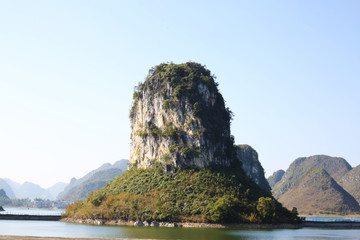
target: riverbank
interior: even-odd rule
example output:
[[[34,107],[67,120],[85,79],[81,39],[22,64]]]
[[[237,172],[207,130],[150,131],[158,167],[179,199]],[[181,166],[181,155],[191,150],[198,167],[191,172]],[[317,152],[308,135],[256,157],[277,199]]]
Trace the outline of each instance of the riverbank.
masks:
[[[173,227],[196,228],[221,228],[244,229],[296,229],[301,228],[301,224],[264,224],[252,223],[230,224],[225,224],[203,223],[193,223],[187,222],[183,223],[161,222],[151,222],[151,223],[136,221],[111,220],[95,219],[82,219],[64,218],[60,220],[64,222],[74,223],[95,225],[99,225],[122,226],[135,226],[158,227]]]

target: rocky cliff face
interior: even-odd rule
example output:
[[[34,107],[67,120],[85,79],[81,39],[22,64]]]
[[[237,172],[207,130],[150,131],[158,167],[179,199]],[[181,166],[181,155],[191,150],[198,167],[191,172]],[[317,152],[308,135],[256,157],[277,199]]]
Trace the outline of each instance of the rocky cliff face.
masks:
[[[233,146],[233,139],[230,135],[230,127],[231,113],[225,106],[224,101],[210,72],[200,64],[190,62],[183,64],[161,64],[150,70],[149,74],[144,83],[139,84],[135,89],[133,105],[130,114],[131,130],[130,166],[135,166],[139,168],[147,168],[153,164],[158,163],[162,164],[167,171],[172,171],[176,168],[200,168],[212,166],[230,166],[234,159],[235,153]]]
[[[257,153],[251,146],[247,145],[237,145],[236,148],[237,156],[240,161],[241,161],[242,165],[242,167],[247,176],[249,177],[262,188],[270,193],[271,189],[264,175],[264,170],[259,160],[258,159],[258,155]]]
[[[277,171],[272,174],[267,180],[271,188],[273,188],[281,179],[285,173],[285,171],[281,169]]]

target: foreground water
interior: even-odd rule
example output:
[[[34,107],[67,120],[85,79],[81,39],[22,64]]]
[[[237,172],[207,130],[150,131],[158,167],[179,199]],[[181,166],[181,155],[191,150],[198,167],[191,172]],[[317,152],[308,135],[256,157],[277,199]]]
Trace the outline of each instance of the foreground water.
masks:
[[[288,239],[305,240],[314,239],[318,240],[337,239],[347,240],[348,239],[360,239],[360,230],[346,230],[324,229],[313,229],[307,228],[294,230],[290,229],[256,230],[222,229],[202,229],[180,228],[127,227],[123,226],[99,226],[67,223],[54,221],[28,221],[6,220],[0,220],[0,235],[48,236],[55,237],[76,237],[99,238],[128,238],[151,239],[170,239],[225,240],[233,240],[238,239],[243,240]],[[23,213],[36,212],[36,209],[8,209],[14,212],[19,212]],[[43,213],[53,213],[53,210],[39,210]]]
[[[28,221],[6,220],[0,220],[0,235],[13,235],[36,236],[69,237],[104,238],[128,238],[151,239],[196,239],[200,240],[204,239],[215,240],[232,240],[239,239],[243,240],[288,239],[304,240],[313,239],[321,240],[332,239],[360,239],[360,230],[343,230],[321,229],[298,229],[294,230],[290,229],[258,230],[219,229],[202,229],[180,228],[124,227],[126,226],[100,226],[77,224],[68,223],[53,221]]]

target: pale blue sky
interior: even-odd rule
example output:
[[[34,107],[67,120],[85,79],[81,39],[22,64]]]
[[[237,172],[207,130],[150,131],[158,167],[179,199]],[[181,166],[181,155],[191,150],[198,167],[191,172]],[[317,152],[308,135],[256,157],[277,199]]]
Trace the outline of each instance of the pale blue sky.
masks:
[[[31,181],[46,187],[60,181],[68,182],[71,177],[79,177],[104,163],[129,158],[130,128],[128,116],[132,98],[133,87],[145,78],[150,67],[163,62],[182,63],[191,60],[207,66],[216,77],[228,107],[235,113],[232,130],[236,143],[247,143],[257,150],[267,176],[280,168],[285,169],[297,157],[321,154],[343,157],[354,167],[360,164],[360,109],[360,5],[359,1],[167,1],[63,1],[34,1],[0,0],[0,157],[1,161],[0,178],[8,177],[16,181]]]

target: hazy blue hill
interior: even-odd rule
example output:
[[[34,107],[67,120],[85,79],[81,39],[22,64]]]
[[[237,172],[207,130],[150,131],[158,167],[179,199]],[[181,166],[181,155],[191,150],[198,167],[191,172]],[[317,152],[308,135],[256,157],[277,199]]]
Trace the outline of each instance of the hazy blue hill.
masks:
[[[91,171],[83,177],[79,179],[73,178],[63,191],[58,194],[57,199],[62,200],[73,200],[82,199],[86,197],[89,192],[85,189],[93,189],[93,191],[104,186],[103,182],[111,180],[115,177],[113,175],[114,171],[106,171],[106,170],[113,169],[122,170],[120,171],[115,171],[116,172],[120,174],[127,169],[128,160],[123,159],[115,162],[114,164],[106,163],[96,169]],[[98,178],[96,174],[94,179],[93,174],[99,173],[97,172],[101,172],[105,175],[98,181],[101,183],[96,184],[94,183],[96,178]],[[94,187],[96,186],[102,186],[100,187]],[[105,174],[109,173],[109,175]]]
[[[10,185],[14,193],[16,198],[20,199],[21,198],[27,198],[31,199],[38,198],[53,200],[55,199],[54,195],[50,194],[52,193],[46,189],[45,189],[38,185],[30,182],[26,182],[22,184],[12,180],[13,179],[5,178],[6,182]]]
[[[285,171],[281,169],[277,171],[272,174],[267,180],[271,188],[272,189],[281,179],[285,173]]]
[[[51,194],[49,190],[45,189],[42,194],[38,197],[36,198],[39,198],[47,200],[55,200],[55,197]]]
[[[324,155],[314,155],[316,156],[298,158],[291,164],[280,181],[275,185],[272,191],[274,197],[278,199],[290,189],[294,183],[296,181],[306,173],[310,169],[314,167],[324,168],[329,175],[337,181],[341,179],[346,173],[352,169],[350,165],[345,159],[337,157],[332,157]]]
[[[6,180],[0,178],[0,189],[3,189],[8,197],[12,199],[16,198],[16,197],[13,191],[12,190],[11,186],[8,184]]]
[[[0,198],[4,198],[9,199],[9,198],[6,194],[6,192],[2,189],[0,189]]]
[[[25,182],[25,183],[21,185],[19,189],[17,189],[16,196],[18,198],[27,198],[32,199],[39,198],[47,191],[38,185],[30,182]]]
[[[122,172],[126,171],[128,168],[128,164],[129,160],[125,159],[121,159],[123,160],[116,161],[112,166],[112,168],[118,168],[122,170]]]
[[[95,173],[89,178],[85,181],[78,185],[74,187],[64,194],[62,199],[65,200],[74,201],[86,198],[90,192],[92,192],[105,186],[107,182],[122,174],[122,170],[118,168],[109,168],[111,169],[102,170]]]
[[[69,183],[59,182],[57,183],[52,186],[48,188],[47,189],[47,190],[51,195],[52,196],[55,198],[57,198],[58,194],[63,191],[68,184]]]
[[[22,184],[21,184],[17,182],[12,180],[12,179],[7,178],[3,179],[7,182],[15,194],[16,196],[16,192],[18,188],[19,189],[20,188]]]
[[[338,213],[355,214],[360,212],[360,207],[356,200],[337,183],[327,172],[324,168],[313,167],[307,171],[293,183],[291,188],[278,199],[283,205],[289,209],[296,207],[300,214],[305,214]]]
[[[2,206],[7,205],[11,202],[10,198],[6,195],[6,192],[2,189],[0,189],[0,211],[4,211],[4,208],[3,210]]]
[[[340,179],[339,184],[347,191],[360,203],[360,165],[357,166],[350,171],[348,172]]]

